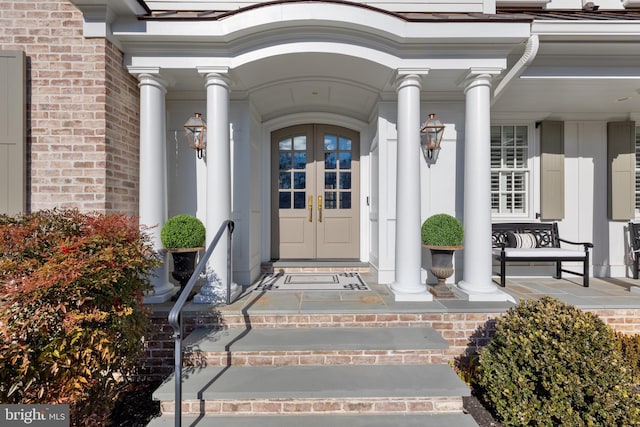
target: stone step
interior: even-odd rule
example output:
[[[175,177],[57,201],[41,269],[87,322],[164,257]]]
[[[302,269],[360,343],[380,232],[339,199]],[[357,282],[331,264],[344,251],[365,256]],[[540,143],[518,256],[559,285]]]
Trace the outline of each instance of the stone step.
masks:
[[[477,427],[478,425],[469,414],[445,414],[375,415],[331,415],[251,416],[182,416],[182,426],[215,427],[310,427],[388,427],[392,426],[403,427]],[[175,426],[173,414],[166,414],[149,422],[148,427],[171,427]]]
[[[369,263],[357,261],[341,260],[328,260],[324,261],[311,260],[307,261],[303,260],[278,260],[276,261],[265,262],[261,264],[261,273],[268,273],[280,272],[285,273],[306,273],[329,272],[351,272],[366,273],[370,272],[370,267]]]
[[[428,365],[312,366],[255,366],[204,367],[184,368],[182,414],[231,415],[311,415],[320,413],[331,414],[374,414],[462,413],[463,407],[462,397],[471,395],[469,389],[445,363]],[[174,384],[171,376],[154,394],[154,399],[160,400],[162,414],[175,413],[174,396]]]
[[[419,327],[371,328],[340,328],[336,327],[318,328],[253,328],[249,329],[233,328],[215,331],[208,329],[197,329],[185,339],[185,364],[201,366],[252,365],[250,366],[310,365],[418,364],[444,363],[443,350],[448,348],[447,342],[431,327],[417,326]]]

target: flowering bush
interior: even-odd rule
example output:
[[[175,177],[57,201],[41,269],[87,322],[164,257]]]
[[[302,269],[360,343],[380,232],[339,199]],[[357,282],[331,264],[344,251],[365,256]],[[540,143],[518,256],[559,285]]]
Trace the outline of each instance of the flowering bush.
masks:
[[[0,215],[0,401],[4,403],[65,403],[71,405],[73,425],[100,425],[110,410],[118,380],[132,375],[142,345],[142,338],[148,324],[148,314],[142,305],[142,294],[150,289],[149,272],[161,262],[154,254],[148,238],[139,228],[135,219],[115,214],[82,214],[74,210],[51,210],[13,217]]]

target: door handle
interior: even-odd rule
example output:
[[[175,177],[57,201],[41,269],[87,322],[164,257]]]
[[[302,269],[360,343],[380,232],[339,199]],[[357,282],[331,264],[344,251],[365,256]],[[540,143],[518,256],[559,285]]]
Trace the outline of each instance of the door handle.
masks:
[[[322,196],[318,196],[318,222],[322,222]]]
[[[312,194],[311,196],[310,194],[308,197],[308,222],[312,222],[313,198]]]

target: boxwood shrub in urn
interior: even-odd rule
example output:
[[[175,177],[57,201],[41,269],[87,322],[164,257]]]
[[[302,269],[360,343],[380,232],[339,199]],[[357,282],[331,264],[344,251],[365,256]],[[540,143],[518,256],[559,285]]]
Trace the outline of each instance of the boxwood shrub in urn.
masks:
[[[445,280],[452,275],[454,271],[452,259],[454,251],[463,248],[462,244],[464,239],[464,230],[460,221],[456,218],[447,214],[442,213],[431,216],[422,224],[421,233],[423,246],[430,250],[432,262],[431,271],[438,280],[437,284],[429,290],[436,296],[442,298],[450,298],[454,296],[445,284]]]
[[[204,249],[204,245],[206,236],[206,231],[202,222],[194,216],[186,214],[181,214],[170,218],[164,225],[161,231],[161,241],[165,248],[172,254],[174,269],[171,276],[180,283],[180,290],[173,299],[177,299],[191,277],[195,268],[196,259],[199,251]]]

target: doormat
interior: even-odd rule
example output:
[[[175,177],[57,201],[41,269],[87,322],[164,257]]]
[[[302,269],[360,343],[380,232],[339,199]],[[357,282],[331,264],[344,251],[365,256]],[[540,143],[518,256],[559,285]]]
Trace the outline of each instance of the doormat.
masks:
[[[359,273],[345,272],[340,273],[268,273],[263,276],[253,291],[369,291],[371,290],[362,278]]]

